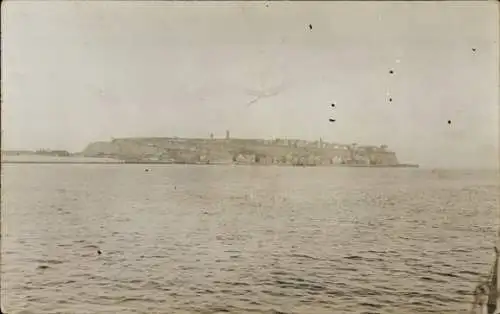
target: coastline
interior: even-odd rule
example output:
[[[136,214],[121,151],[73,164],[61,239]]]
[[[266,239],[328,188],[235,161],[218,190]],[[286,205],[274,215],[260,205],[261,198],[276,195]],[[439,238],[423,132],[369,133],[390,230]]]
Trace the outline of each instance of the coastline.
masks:
[[[252,166],[267,167],[271,166],[280,167],[298,167],[302,168],[313,167],[330,167],[339,168],[337,167],[346,168],[346,167],[353,168],[419,168],[419,165],[415,164],[378,165],[358,164],[336,164],[314,165],[304,165],[282,164],[270,164],[248,163],[237,163],[213,162],[209,163],[195,162],[169,161],[124,161],[120,160],[108,161],[98,161],[94,160],[90,161],[66,160],[2,160],[0,164],[50,164],[55,165],[60,164],[60,165],[64,164],[83,165],[90,164],[97,165],[95,164],[104,165],[108,164],[111,165],[195,165],[218,166]]]
[[[208,138],[171,138],[167,137],[153,138],[114,138],[110,141],[89,143],[83,151],[75,153],[60,150],[14,151],[2,151],[2,163],[7,164],[122,164],[167,165],[179,164],[190,165],[238,165],[261,166],[316,167],[392,168],[418,168],[419,164],[400,163],[395,152],[388,149],[387,144],[378,146],[368,145],[329,143],[320,139],[316,141],[309,141],[297,139],[253,139],[231,138],[228,130],[225,139]]]

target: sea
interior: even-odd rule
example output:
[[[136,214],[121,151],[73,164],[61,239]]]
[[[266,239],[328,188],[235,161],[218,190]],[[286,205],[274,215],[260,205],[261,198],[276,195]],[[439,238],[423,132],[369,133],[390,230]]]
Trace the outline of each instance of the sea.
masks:
[[[494,171],[360,168],[236,166],[132,165],[4,164],[2,169],[1,302],[4,314],[75,313],[166,313],[171,314],[198,313],[327,314],[336,313],[459,313],[470,310],[474,286],[487,277],[493,264],[500,198],[498,173]]]

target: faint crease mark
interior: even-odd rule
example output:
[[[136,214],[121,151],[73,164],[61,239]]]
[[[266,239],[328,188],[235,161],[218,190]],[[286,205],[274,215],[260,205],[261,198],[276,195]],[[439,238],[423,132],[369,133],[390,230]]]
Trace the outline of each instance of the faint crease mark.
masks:
[[[255,89],[251,89],[245,88],[247,94],[254,96],[254,98],[246,103],[247,107],[259,101],[264,98],[272,97],[278,95],[285,87],[284,77],[277,82],[275,80],[274,84],[268,81],[270,72],[274,66],[272,64],[266,67],[265,67],[264,71],[260,73],[259,86]]]
[[[251,94],[252,95],[256,97],[250,101],[245,105],[250,106],[255,103],[264,98],[267,98],[275,96],[281,92],[284,88],[284,87],[285,86],[281,85],[279,86],[274,88],[266,89],[260,91],[250,90],[247,89],[247,94]]]

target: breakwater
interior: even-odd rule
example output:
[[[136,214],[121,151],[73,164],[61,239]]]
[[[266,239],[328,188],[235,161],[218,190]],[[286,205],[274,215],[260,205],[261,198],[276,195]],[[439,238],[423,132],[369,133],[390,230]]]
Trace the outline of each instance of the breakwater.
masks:
[[[164,138],[128,138],[114,139],[108,142],[95,142],[88,145],[80,155],[87,157],[103,157],[116,159],[129,163],[223,164],[281,165],[298,166],[365,166],[392,167],[417,166],[413,165],[400,164],[395,152],[388,150],[387,145],[373,146],[365,146],[354,144],[347,144],[329,143],[322,140],[314,141],[309,141],[290,139],[244,139],[230,138],[228,136],[224,139]]]

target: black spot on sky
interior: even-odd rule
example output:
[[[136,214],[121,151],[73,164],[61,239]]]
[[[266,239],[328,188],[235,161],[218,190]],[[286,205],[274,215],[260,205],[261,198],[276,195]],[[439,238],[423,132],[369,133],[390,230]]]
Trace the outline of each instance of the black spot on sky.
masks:
[[[312,30],[312,24],[309,24],[309,29]]]
[[[449,120],[447,122],[450,126],[452,122],[453,121]]]
[[[332,102],[331,107],[335,107],[335,104],[333,103]]]
[[[390,98],[388,100],[389,102],[393,102],[391,101],[394,99]]]
[[[330,118],[329,121],[331,122],[335,122],[337,120]]]
[[[389,71],[390,74],[394,74],[394,71],[392,70]]]
[[[476,52],[476,48],[472,48],[472,51],[475,52]]]
[[[97,254],[100,255],[102,254],[102,251],[101,250],[97,250]]]

